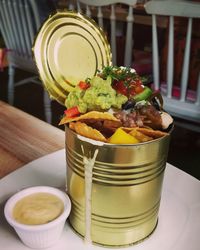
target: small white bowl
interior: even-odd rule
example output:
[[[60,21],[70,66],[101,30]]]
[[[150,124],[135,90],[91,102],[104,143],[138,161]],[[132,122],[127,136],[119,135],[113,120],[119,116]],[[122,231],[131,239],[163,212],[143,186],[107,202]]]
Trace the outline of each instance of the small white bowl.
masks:
[[[10,198],[8,200],[5,205],[4,209],[4,213],[7,220],[9,224],[13,227],[20,238],[24,244],[31,248],[36,248],[40,249],[49,247],[56,243],[60,237],[64,227],[67,218],[71,210],[71,202],[68,196],[64,192],[52,187],[42,186],[37,186],[35,187],[31,187],[18,192]],[[30,225],[22,224],[16,221],[13,217],[13,209],[16,203],[17,202],[26,196],[37,193],[41,193],[42,192],[49,193],[55,195],[63,201],[64,206],[64,210],[62,214],[52,221],[45,224],[37,225]]]

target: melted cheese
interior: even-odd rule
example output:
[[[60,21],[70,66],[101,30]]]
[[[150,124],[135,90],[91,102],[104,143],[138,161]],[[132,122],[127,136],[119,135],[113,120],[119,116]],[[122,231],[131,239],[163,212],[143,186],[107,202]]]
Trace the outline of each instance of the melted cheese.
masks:
[[[84,165],[85,183],[85,235],[84,239],[86,243],[91,243],[91,209],[92,191],[92,181],[93,169],[96,158],[98,153],[98,149],[96,149],[92,158],[87,158],[85,155],[83,158]],[[82,146],[83,156],[84,154],[84,150]]]

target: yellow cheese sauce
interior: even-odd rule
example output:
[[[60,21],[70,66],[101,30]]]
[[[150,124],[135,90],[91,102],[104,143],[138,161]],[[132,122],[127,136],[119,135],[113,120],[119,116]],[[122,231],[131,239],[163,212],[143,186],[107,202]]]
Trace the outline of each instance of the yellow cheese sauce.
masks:
[[[23,198],[16,203],[13,210],[13,216],[16,221],[22,224],[33,225],[38,225],[47,223],[53,220],[59,216],[63,211],[64,209],[64,205],[61,199],[59,198],[55,195],[43,192],[39,192],[39,193],[29,195]]]

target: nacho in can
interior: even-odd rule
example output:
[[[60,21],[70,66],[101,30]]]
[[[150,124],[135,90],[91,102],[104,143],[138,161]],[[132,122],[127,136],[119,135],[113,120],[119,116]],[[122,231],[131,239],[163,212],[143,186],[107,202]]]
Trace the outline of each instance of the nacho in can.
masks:
[[[87,241],[110,247],[117,247],[124,246],[136,243],[148,237],[154,230],[158,222],[158,215],[161,198],[162,186],[168,151],[170,135],[167,135],[158,139],[139,144],[125,145],[116,145],[94,141],[78,135],[69,129],[67,125],[65,126],[66,140],[67,182],[67,190],[72,202],[72,208],[69,221],[73,229]],[[86,165],[89,171],[86,171]]]

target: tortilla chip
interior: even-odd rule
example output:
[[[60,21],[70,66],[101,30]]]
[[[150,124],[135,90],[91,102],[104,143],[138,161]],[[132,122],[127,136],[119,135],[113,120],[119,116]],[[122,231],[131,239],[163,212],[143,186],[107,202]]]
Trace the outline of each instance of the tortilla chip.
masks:
[[[102,133],[95,129],[94,129],[86,124],[78,121],[79,122],[72,123],[74,122],[70,123],[70,128],[72,128],[76,133],[85,137],[99,141],[107,142],[107,139],[102,135],[104,134],[100,134]]]
[[[145,135],[146,135],[153,138],[154,139],[156,139],[162,137],[166,135],[170,135],[167,133],[159,130],[155,130],[146,128],[139,128],[138,126],[137,131],[138,131],[144,134]]]
[[[68,118],[65,116],[62,118],[59,124],[60,125],[62,125],[70,122],[77,121],[85,120],[90,119],[103,120],[107,120],[118,121],[118,119],[117,118],[113,116],[113,114],[106,112],[90,111],[90,112],[83,114],[77,117]]]
[[[118,128],[121,127],[121,122],[119,121],[109,120],[105,120],[103,123],[103,127],[111,130],[114,131]]]
[[[75,130],[75,123],[74,122],[70,122],[69,124],[69,128],[73,130],[74,132]]]
[[[124,131],[128,133],[132,131],[134,129],[139,128],[137,127],[133,127],[135,128],[131,127],[121,127]]]
[[[133,136],[141,142],[144,142],[153,140],[153,137],[151,137],[147,135],[146,136],[143,132],[142,134],[140,131],[139,132],[137,128],[133,128],[130,132],[129,134]]]

